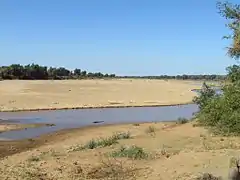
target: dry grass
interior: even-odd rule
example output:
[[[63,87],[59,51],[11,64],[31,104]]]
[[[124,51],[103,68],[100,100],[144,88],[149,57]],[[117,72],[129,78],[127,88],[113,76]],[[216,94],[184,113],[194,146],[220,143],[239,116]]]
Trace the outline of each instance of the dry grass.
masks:
[[[231,159],[240,153],[240,137],[220,137],[209,134],[206,130],[201,127],[193,127],[193,121],[185,124],[177,124],[173,122],[170,123],[146,123],[139,126],[127,125],[123,125],[105,126],[79,130],[71,130],[67,133],[58,133],[53,141],[34,149],[9,156],[2,159],[0,165],[0,179],[29,179],[42,179],[51,180],[60,179],[64,180],[79,179],[113,179],[120,180],[124,179],[155,180],[190,180],[206,176],[219,177],[226,179]],[[93,139],[110,139],[115,132],[129,132],[131,133],[131,138],[124,138],[119,136],[117,143],[93,149],[86,149],[79,151],[68,151],[73,146],[86,144]],[[153,125],[157,130],[154,139],[146,133],[146,129]]]
[[[143,106],[158,105],[167,105],[187,103],[190,102],[195,94],[191,89],[201,88],[201,83],[197,83],[185,81],[171,80],[167,81],[161,80],[144,80],[140,79],[138,80],[118,79],[116,80],[70,80],[54,81],[50,80],[42,81],[0,81],[0,111],[36,109],[50,109],[95,107]]]

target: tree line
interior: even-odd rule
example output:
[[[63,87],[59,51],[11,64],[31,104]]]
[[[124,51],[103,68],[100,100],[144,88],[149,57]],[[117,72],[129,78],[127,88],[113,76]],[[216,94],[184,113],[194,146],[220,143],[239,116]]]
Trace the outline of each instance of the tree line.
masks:
[[[220,80],[224,80],[226,79],[226,75],[215,75],[217,74],[204,75],[198,74],[200,75],[188,75],[185,74],[181,75],[175,75],[177,76],[171,75],[167,75],[151,76],[117,76],[120,78],[134,78],[132,79],[136,78],[149,79],[169,79],[186,80],[212,80],[216,81]]]
[[[60,80],[63,79],[70,79],[91,78],[112,78],[116,76],[115,74],[104,74],[100,72],[92,73],[94,72],[89,72],[77,68],[72,71],[63,67],[51,67],[43,66],[36,64],[29,64],[24,66],[19,64],[11,64],[13,65],[5,66],[1,66],[0,69],[0,78],[3,79],[7,79],[12,80],[10,79],[31,80],[39,80],[56,79]]]
[[[89,72],[77,68],[73,70],[70,70],[63,67],[51,67],[43,66],[36,64],[21,65],[19,64],[11,64],[13,65],[5,66],[0,66],[0,79],[13,80],[11,79],[30,80],[43,80],[52,79],[56,80],[67,79],[89,79],[98,78],[96,79],[105,78],[134,78],[157,79],[168,79],[191,80],[222,80],[226,79],[224,75],[215,75],[217,74],[209,75],[182,75],[172,76],[168,75],[152,76],[117,76],[114,74],[104,74],[100,72]]]

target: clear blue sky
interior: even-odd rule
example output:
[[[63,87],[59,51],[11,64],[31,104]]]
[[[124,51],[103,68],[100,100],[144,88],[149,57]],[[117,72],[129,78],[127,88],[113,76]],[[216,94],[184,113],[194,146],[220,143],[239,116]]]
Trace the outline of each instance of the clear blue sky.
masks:
[[[119,75],[149,75],[172,74],[210,74],[214,73],[221,74],[225,74],[225,67],[236,62],[227,57],[225,48],[229,42],[221,39],[223,35],[227,35],[229,33],[224,24],[226,21],[217,12],[215,0],[171,0],[167,1],[163,0],[34,0],[0,0],[0,20],[1,24],[0,33],[0,65],[8,65],[14,63],[26,64],[31,63],[36,63],[49,66],[62,66],[71,69],[76,67],[93,72],[98,71],[109,73],[115,73]],[[238,0],[230,1],[237,3]]]

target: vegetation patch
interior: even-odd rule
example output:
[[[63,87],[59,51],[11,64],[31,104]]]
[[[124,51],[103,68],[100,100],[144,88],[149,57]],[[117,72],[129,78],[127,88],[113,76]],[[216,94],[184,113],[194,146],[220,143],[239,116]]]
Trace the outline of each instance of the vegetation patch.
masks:
[[[114,133],[112,137],[117,140],[126,139],[130,139],[131,137],[131,136],[130,132],[121,132],[119,133]]]
[[[37,162],[41,160],[41,158],[37,156],[33,156],[29,158],[28,161],[31,162]]]
[[[135,124],[132,125],[134,126],[140,126],[140,124],[139,123],[135,123]]]
[[[217,177],[209,173],[205,173],[196,178],[196,180],[224,180],[220,177]]]
[[[108,160],[103,161],[96,167],[91,168],[90,171],[87,172],[86,178],[89,179],[106,179],[125,180],[130,178],[132,179],[136,179],[137,172],[138,170],[135,166],[134,164],[129,165],[127,162],[123,161],[119,161],[115,159],[111,160],[108,159]]]
[[[121,146],[121,148],[119,150],[115,151],[111,154],[114,157],[125,157],[133,159],[146,159],[148,157],[148,153],[145,152],[143,148],[136,146],[124,147],[126,146]]]
[[[149,126],[146,130],[145,132],[148,134],[155,133],[157,129],[153,126]]]
[[[94,149],[100,147],[105,147],[110,146],[114,144],[116,144],[119,142],[117,141],[123,139],[127,139],[131,138],[131,136],[130,132],[124,132],[120,133],[115,133],[110,137],[105,138],[93,139],[88,142],[84,145],[80,145],[74,146],[69,149],[69,151],[80,151],[86,149]]]
[[[230,135],[240,135],[240,66],[238,65],[228,66],[226,70],[228,73],[226,78],[227,82],[221,87],[223,94],[219,94],[212,88],[205,83],[204,84],[199,96],[194,98],[194,102],[199,105],[200,110],[197,116],[199,124],[209,128],[215,133],[227,136]],[[239,22],[240,6],[237,4],[233,4],[226,2],[218,2],[218,6],[220,14],[228,21],[226,25],[232,33],[230,36],[224,37],[232,40],[231,46],[228,49],[228,54],[231,58],[238,59],[240,58],[240,20]]]
[[[180,118],[182,117],[178,118],[177,123],[178,124],[185,124],[189,122],[190,121],[186,118]]]

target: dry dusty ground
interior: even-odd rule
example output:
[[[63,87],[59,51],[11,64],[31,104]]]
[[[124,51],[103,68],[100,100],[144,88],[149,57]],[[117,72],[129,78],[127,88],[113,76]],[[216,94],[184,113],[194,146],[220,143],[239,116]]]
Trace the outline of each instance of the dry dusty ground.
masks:
[[[193,179],[201,173],[208,172],[226,178],[228,170],[230,158],[239,154],[240,142],[240,138],[234,137],[217,137],[213,136],[201,127],[194,127],[193,122],[185,124],[177,124],[173,123],[130,124],[126,125],[102,126],[82,129],[80,130],[76,129],[72,130],[59,132],[51,135],[46,135],[35,140],[23,141],[21,142],[32,149],[31,150],[17,153],[7,157],[2,156],[3,158],[0,162],[0,179],[34,179],[55,180],[60,179],[64,180],[93,179],[117,179],[125,180],[129,179],[150,180],[184,180]],[[111,137],[114,132],[130,132],[130,138],[118,140],[118,143],[108,146],[82,150],[79,147],[94,138],[107,137]],[[122,145],[126,145],[130,146],[135,145],[142,148],[148,156],[141,159],[135,160],[130,158],[118,157],[113,158],[110,154],[119,149]],[[17,148],[16,144],[13,143],[12,148]]]
[[[117,79],[115,80],[69,80],[53,81],[49,80],[43,81],[22,81],[18,80],[6,81],[0,81],[0,111],[34,110],[41,109],[50,109],[95,107],[106,107],[113,106],[117,107],[121,106],[139,106],[162,105],[167,105],[187,103],[191,101],[195,94],[190,90],[201,87],[201,83],[185,81],[171,80],[167,81],[161,80],[145,80],[141,79],[137,80],[125,79]]]

